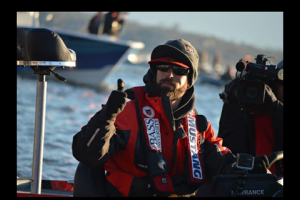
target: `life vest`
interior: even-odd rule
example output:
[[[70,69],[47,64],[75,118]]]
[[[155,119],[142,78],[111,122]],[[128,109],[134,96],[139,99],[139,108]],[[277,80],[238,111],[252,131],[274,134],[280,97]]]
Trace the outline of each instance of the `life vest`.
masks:
[[[194,108],[186,117],[180,120],[183,126],[177,127],[173,132],[172,122],[164,111],[164,108],[160,97],[150,97],[144,91],[144,87],[134,87],[133,90],[136,96],[136,100],[128,102],[125,108],[117,117],[115,124],[121,132],[130,130],[130,134],[128,142],[124,151],[120,151],[108,159],[103,168],[108,172],[107,179],[123,196],[128,196],[131,183],[134,177],[143,177],[147,175],[150,177],[152,185],[156,190],[162,194],[170,194],[175,192],[172,182],[171,177],[186,173],[187,184],[198,185],[204,181],[204,173],[201,150],[201,136],[198,125],[196,112]],[[173,139],[177,136],[177,140]],[[143,128],[140,127],[142,123]]]
[[[155,155],[151,161],[151,165],[156,162],[160,168],[166,168],[168,169],[157,173],[153,173],[156,170],[154,166],[152,170],[154,182],[158,190],[162,192],[174,190],[172,185],[171,176],[169,175],[177,175],[184,172],[184,167],[188,168],[189,174],[188,178],[190,183],[198,183],[203,181],[203,168],[201,160],[200,147],[200,134],[197,128],[196,115],[195,109],[191,110],[186,117],[181,120],[183,124],[184,132],[188,135],[180,139],[183,146],[180,147],[181,152],[177,152],[182,154],[183,147],[187,146],[188,166],[183,166],[183,159],[179,162],[176,159],[174,168],[167,167],[172,163],[171,157],[173,158],[173,148],[162,144],[162,133],[168,132],[169,133],[173,133],[173,131],[168,118],[162,107],[161,99],[159,98],[149,98],[148,95],[143,92],[138,92],[138,89],[136,92],[139,107],[144,128],[144,132],[150,154],[157,155],[157,159],[155,162]],[[163,155],[163,151],[169,152],[169,155]],[[165,150],[161,148],[171,148]],[[166,156],[167,163],[164,161]],[[156,150],[156,154],[152,152]],[[179,171],[175,171],[178,167]],[[162,127],[161,124],[165,124]]]

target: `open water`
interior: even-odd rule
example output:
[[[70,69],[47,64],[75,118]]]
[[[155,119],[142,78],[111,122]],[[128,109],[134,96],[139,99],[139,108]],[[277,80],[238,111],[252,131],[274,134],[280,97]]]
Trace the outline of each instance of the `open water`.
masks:
[[[46,108],[44,146],[43,163],[42,180],[73,180],[78,161],[72,155],[72,151],[71,146],[73,137],[101,107],[101,104],[105,104],[112,89],[116,89],[118,78],[122,78],[125,84],[125,89],[136,86],[144,85],[142,80],[143,76],[148,70],[148,66],[140,65],[132,65],[124,64],[115,72],[106,78],[107,90],[99,92],[91,88],[73,85],[61,81],[51,80],[46,77],[47,85]],[[34,79],[25,78],[17,75],[17,172],[17,176],[24,178],[31,178],[32,169],[33,143],[35,120],[35,113],[36,91],[38,76]],[[201,83],[198,79],[195,84],[196,106],[198,113],[206,116],[208,121],[210,121],[215,132],[217,135],[220,115],[223,103],[218,94],[223,90],[223,88],[208,84]]]

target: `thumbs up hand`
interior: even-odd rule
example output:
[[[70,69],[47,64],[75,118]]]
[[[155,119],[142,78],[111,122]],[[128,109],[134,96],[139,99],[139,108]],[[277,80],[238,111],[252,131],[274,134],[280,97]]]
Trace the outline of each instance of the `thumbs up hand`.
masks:
[[[110,95],[106,104],[105,109],[104,115],[107,121],[108,120],[110,122],[114,122],[116,118],[117,115],[121,112],[122,112],[126,104],[126,101],[127,95],[124,91],[124,87],[125,85],[122,79],[118,79],[117,83],[118,85],[117,90],[113,90]]]
[[[117,89],[119,91],[123,92],[124,90],[125,83],[124,83],[122,79],[118,79],[117,84],[118,84]]]

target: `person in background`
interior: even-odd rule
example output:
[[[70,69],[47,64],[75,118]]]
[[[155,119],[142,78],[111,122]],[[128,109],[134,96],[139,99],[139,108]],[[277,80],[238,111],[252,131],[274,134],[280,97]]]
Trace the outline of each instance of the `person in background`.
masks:
[[[118,32],[117,30],[118,34],[117,37],[121,37],[119,36],[123,33],[122,32],[124,29],[125,22],[127,18],[128,13],[126,12],[120,12],[119,11],[117,20],[118,24],[117,28]]]
[[[183,39],[167,40],[167,42],[154,48],[151,55],[150,67],[143,79],[145,85],[131,88],[124,91],[124,82],[119,78],[118,83],[118,89],[112,91],[106,103],[73,138],[72,149],[73,155],[78,161],[91,168],[96,168],[102,165],[106,171],[105,180],[108,196],[162,196],[169,197],[183,196],[187,197],[195,195],[199,187],[204,183],[211,184],[213,176],[220,174],[234,173],[235,157],[230,150],[222,145],[222,139],[216,136],[210,122],[196,111],[195,106],[196,98],[194,92],[194,84],[197,78],[199,57],[197,52],[191,43]],[[267,156],[256,157],[252,173],[266,173],[268,166]],[[126,101],[127,97],[131,101]]]
[[[99,12],[94,16],[93,16],[89,23],[88,28],[89,33],[100,35],[104,34],[103,33],[103,28],[104,24],[105,14],[104,12]]]
[[[225,73],[221,75],[221,79],[227,81],[225,82],[229,82],[235,78],[235,74],[234,69],[230,66],[228,64],[227,69]]]
[[[219,75],[217,76],[222,76],[224,74],[224,70],[222,65],[221,62],[222,59],[220,55],[215,55],[213,61],[213,68],[214,74]]]
[[[98,12],[91,20],[88,27],[89,32],[94,34],[101,35],[110,35],[119,38],[124,26],[126,18],[127,18],[127,13],[125,12],[108,12],[106,13],[102,12]]]
[[[125,21],[127,17],[127,13],[123,12],[108,12],[107,14],[106,12],[104,24],[103,33],[104,34],[112,35],[118,38],[120,37],[121,31],[122,30],[125,23]]]
[[[229,102],[224,103],[219,123],[219,128],[218,137],[222,138],[224,142],[223,144],[229,148],[230,148],[233,154],[242,153],[250,154],[255,156],[262,155],[268,155],[274,152],[283,150],[283,80],[272,81],[269,85],[265,84],[265,99],[263,104],[259,105],[250,105],[252,104],[245,105],[237,101],[238,78],[236,78],[224,86],[228,96]],[[275,174],[279,177],[282,176],[282,167],[280,166],[280,162],[276,162],[270,169],[271,173]],[[278,68],[283,69],[283,59],[277,65]]]

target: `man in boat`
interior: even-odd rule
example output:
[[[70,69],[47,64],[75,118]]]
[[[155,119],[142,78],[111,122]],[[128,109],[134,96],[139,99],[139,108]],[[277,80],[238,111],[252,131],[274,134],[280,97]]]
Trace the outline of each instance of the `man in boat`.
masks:
[[[194,47],[184,39],[168,40],[165,44],[159,45],[153,50],[151,55],[150,68],[143,78],[145,86],[134,87],[123,91],[124,83],[119,79],[118,90],[113,90],[107,102],[73,138],[72,148],[74,157],[80,162],[91,168],[103,165],[106,171],[105,180],[108,196],[195,196],[198,189],[204,183],[211,184],[213,176],[221,174],[235,173],[232,166],[236,159],[229,149],[223,146],[221,138],[216,137],[211,125],[203,115],[198,114],[194,107],[195,103],[194,84],[198,75],[198,54]],[[254,173],[265,173],[268,166],[267,156],[255,159]],[[127,103],[126,98],[132,99]]]
[[[220,120],[218,136],[222,138],[224,142],[223,144],[229,148],[230,148],[233,154],[241,153],[245,153],[257,156],[263,154],[268,155],[274,152],[283,150],[283,80],[276,80],[267,82],[267,80],[261,79],[265,84],[265,99],[263,104],[246,104],[242,103],[237,100],[238,78],[237,78],[225,85],[225,92],[227,93],[229,101],[224,103],[223,106]],[[277,162],[271,166],[270,171],[278,177],[282,176],[282,167],[280,166],[280,162]],[[278,69],[283,69],[283,59],[277,65]]]
[[[89,33],[100,35],[102,35],[103,31],[104,20],[105,18],[105,13],[103,12],[99,12],[94,16],[93,16],[89,23],[88,28]]]
[[[119,38],[122,30],[124,26],[126,18],[127,18],[127,13],[125,12],[109,12],[105,13],[103,12],[99,12],[89,21],[88,31],[93,34],[102,35],[110,35]]]

